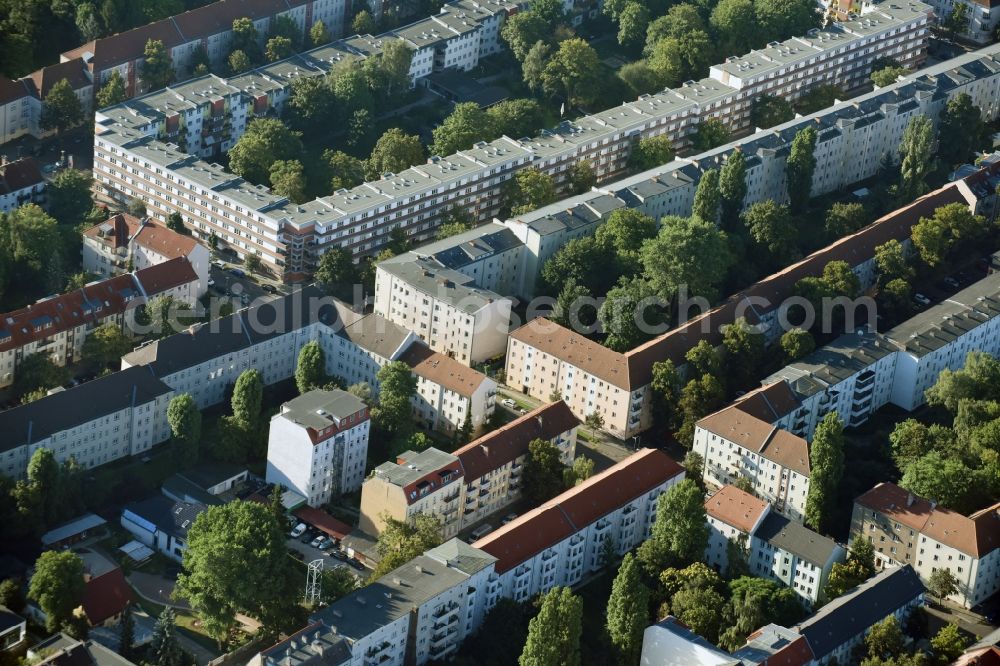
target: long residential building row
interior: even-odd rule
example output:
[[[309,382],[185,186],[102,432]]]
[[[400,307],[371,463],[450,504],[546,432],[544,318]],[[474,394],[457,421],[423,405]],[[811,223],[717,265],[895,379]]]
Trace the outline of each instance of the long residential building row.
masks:
[[[135,327],[135,308],[158,296],[169,296],[188,306],[193,306],[199,295],[200,278],[188,258],[179,256],[162,263],[149,265],[137,271],[91,283],[69,292],[40,300],[19,310],[0,314],[0,388],[14,383],[20,365],[30,354],[45,353],[57,366],[65,366],[80,361],[85,339],[94,329],[105,324],[113,324],[131,337]]]
[[[907,243],[913,225],[945,204],[963,203],[976,213],[995,201],[995,193],[987,187],[998,167],[993,165],[929,194],[738,293],[718,306],[625,353],[615,352],[575,332],[542,317],[533,320],[509,334],[506,361],[506,383],[530,395],[545,399],[557,391],[581,420],[594,413],[603,417],[605,429],[619,437],[631,436],[649,427],[651,398],[648,388],[654,362],[670,359],[679,369],[685,365],[685,353],[704,339],[715,346],[721,345],[722,329],[742,317],[761,328],[768,342],[774,342],[783,332],[780,317],[786,310],[785,300],[793,294],[794,285],[802,278],[820,276],[828,262],[840,260],[852,267],[863,289],[873,285],[876,277],[874,257],[876,247],[892,239]]]
[[[397,666],[445,659],[479,628],[487,612],[502,598],[523,601],[559,585],[574,586],[603,567],[602,549],[609,538],[617,553],[625,553],[649,537],[659,495],[684,478],[684,469],[660,451],[644,449],[469,546],[455,538],[431,550],[316,613],[306,628],[256,656],[250,664],[299,666],[320,657],[332,666],[376,663]]]
[[[855,20],[838,23],[730,60],[711,69],[710,77],[562,124],[533,138],[516,140],[506,137],[448,156],[439,156],[396,174],[299,205],[202,160],[230,149],[252,118],[281,111],[295,77],[323,75],[336,63],[354,61],[379,53],[388,39],[401,39],[413,49],[410,74],[414,82],[441,68],[472,68],[480,56],[501,49],[496,35],[509,7],[461,0],[431,19],[446,23],[448,28],[410,27],[376,37],[353,37],[226,80],[210,75],[97,112],[94,157],[95,180],[114,198],[140,197],[158,219],[177,211],[196,235],[215,236],[242,256],[254,253],[287,280],[299,279],[313,268],[319,255],[331,247],[346,248],[356,257],[376,254],[398,227],[415,240],[429,239],[447,211],[458,205],[485,222],[499,213],[502,184],[518,169],[533,165],[564,183],[568,169],[582,159],[590,160],[600,181],[610,180],[624,173],[632,143],[643,137],[665,135],[684,146],[702,121],[716,117],[734,130],[748,129],[753,100],[768,93],[794,100],[814,86],[827,83],[851,90],[863,84],[874,61],[888,56],[908,65],[919,65],[925,53],[929,7],[914,0],[883,5]]]
[[[293,377],[300,349],[308,342],[317,340],[325,354],[327,374],[343,378],[343,369],[351,369],[352,382],[367,381],[377,396],[377,370],[389,361],[400,361],[408,365],[417,382],[417,394],[411,399],[414,421],[424,428],[454,435],[470,419],[475,433],[481,431],[495,408],[496,383],[480,373],[428,348],[407,333],[373,315],[361,318],[313,286],[281,298],[255,304],[232,315],[193,326],[187,330],[146,344],[122,357],[122,370],[21,406],[0,412],[0,428],[5,434],[0,449],[0,472],[15,479],[24,476],[31,454],[41,446],[53,450],[60,461],[73,457],[81,466],[92,467],[141,452],[169,438],[170,431],[166,419],[166,405],[174,394],[190,393],[200,409],[223,402],[227,390],[244,370],[256,368],[267,385]],[[386,336],[404,340],[387,357],[377,343]]]
[[[399,455],[395,462],[386,462],[375,468],[362,487],[359,528],[365,532],[376,536],[385,528],[385,517],[411,523],[419,513],[441,519],[443,538],[450,538],[469,526],[515,502],[522,495],[523,473],[530,442],[539,439],[551,442],[559,449],[561,463],[571,465],[575,455],[576,434],[579,423],[563,402],[555,402],[538,408],[450,453],[432,447],[420,452],[407,451]]]
[[[471,365],[501,354],[516,300],[536,297],[539,276],[544,263],[570,240],[593,233],[615,210],[630,207],[657,219],[665,215],[689,216],[699,179],[706,170],[720,168],[735,149],[745,155],[747,191],[744,205],[766,200],[787,200],[785,163],[792,140],[803,127],[813,126],[818,132],[812,194],[819,195],[843,189],[875,175],[883,158],[895,155],[908,122],[920,113],[936,119],[947,100],[960,93],[968,93],[987,118],[995,118],[1000,110],[1000,45],[927,69],[886,88],[721,147],[595,189],[505,221],[499,221],[379,263],[376,273],[376,311],[415,332],[433,348]],[[982,177],[967,180],[970,187],[980,184]],[[872,272],[875,266],[869,261],[862,270]]]

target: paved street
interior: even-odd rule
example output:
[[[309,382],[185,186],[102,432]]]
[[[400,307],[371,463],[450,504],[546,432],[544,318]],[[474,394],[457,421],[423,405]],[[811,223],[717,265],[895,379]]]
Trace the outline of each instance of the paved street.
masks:
[[[957,623],[961,629],[979,638],[984,636],[994,631],[995,627],[985,622],[984,618],[968,610],[951,603],[944,605],[929,602],[926,609],[930,619],[929,633],[934,634],[940,626],[949,623]]]

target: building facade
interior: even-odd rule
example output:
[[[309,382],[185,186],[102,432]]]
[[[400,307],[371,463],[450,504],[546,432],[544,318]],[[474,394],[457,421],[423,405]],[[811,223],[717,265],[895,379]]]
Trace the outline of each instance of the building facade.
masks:
[[[563,465],[570,465],[575,457],[576,432],[579,422],[562,402],[542,406],[450,453],[431,448],[419,453],[409,451],[400,455],[395,462],[387,462],[377,466],[362,487],[360,530],[376,536],[385,527],[383,516],[410,523],[420,513],[440,518],[444,538],[450,538],[469,526],[502,509],[521,497],[522,474],[530,442],[536,439],[547,440],[559,448]]]
[[[857,498],[852,513],[851,540],[864,539],[871,543],[875,552],[876,564],[880,568],[911,566],[925,584],[936,569],[947,569],[958,583],[958,590],[950,599],[968,608],[978,604],[995,593],[1000,586],[1000,505],[994,505],[966,517],[954,511],[936,506],[935,502],[919,497],[892,483],[881,483]]]
[[[370,427],[369,408],[354,395],[338,389],[330,390],[314,389],[284,404],[270,422],[266,472],[266,480],[294,491],[305,497],[309,506],[319,507],[344,494],[360,489],[364,477]]]
[[[45,203],[45,191],[47,183],[43,176],[36,160],[30,157],[22,158],[8,162],[5,156],[0,156],[0,212],[8,213],[17,208],[29,203]]]

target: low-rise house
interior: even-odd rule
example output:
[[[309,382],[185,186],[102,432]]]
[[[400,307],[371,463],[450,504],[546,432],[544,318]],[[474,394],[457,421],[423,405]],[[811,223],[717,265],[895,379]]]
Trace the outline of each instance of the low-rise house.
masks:
[[[115,567],[96,576],[88,577],[85,587],[82,605],[88,621],[91,627],[101,626],[106,627],[117,625],[121,618],[122,614],[134,600],[132,589],[126,580],[123,570],[119,567]]]
[[[126,505],[122,512],[121,525],[134,536],[136,540],[178,562],[182,561],[183,553],[187,545],[187,533],[197,516],[206,509],[204,505],[193,503],[175,501],[165,496],[157,495],[144,500]]]
[[[197,297],[203,296],[207,292],[210,267],[210,251],[189,235],[180,234],[146,217],[138,218],[126,213],[118,213],[107,220],[88,229],[83,232],[82,259],[83,270],[102,277],[106,277],[159,264],[178,257],[186,257],[198,276]]]
[[[727,569],[731,541],[743,552],[751,575],[775,580],[792,589],[808,607],[820,600],[833,564],[845,560],[845,550],[833,541],[772,510],[769,504],[733,486],[725,486],[705,502],[706,517],[710,528],[708,545],[705,558],[707,563],[721,570]]]
[[[36,159],[29,157],[8,162],[5,156],[0,156],[0,212],[9,212],[28,203],[43,203],[46,183]]]
[[[717,486],[731,484],[742,478],[750,482],[756,495],[769,502],[780,513],[794,520],[803,520],[810,476],[809,445],[804,439],[747,413],[737,406],[729,406],[696,422],[693,450],[704,457],[703,479],[708,483]]]
[[[865,539],[873,545],[877,567],[884,568],[910,566],[924,582],[928,582],[935,569],[947,569],[958,582],[958,590],[948,598],[966,607],[974,606],[991,596],[1000,588],[1000,504],[994,504],[967,517],[948,509],[937,506],[935,502],[915,495],[893,483],[880,483],[856,499],[852,515],[851,539]]]
[[[170,428],[166,418],[167,407],[174,394],[172,389],[143,368],[133,368],[125,371],[112,373],[73,388],[59,391],[29,403],[0,412],[0,432],[5,433],[0,443],[0,472],[11,478],[21,478],[26,474],[28,462],[35,450],[42,447],[52,450],[59,462],[73,458],[83,467],[91,468],[129,456],[139,455],[170,437]]]
[[[169,498],[179,502],[198,503],[208,506],[221,504],[225,502],[222,496],[236,488],[248,479],[249,473],[246,468],[225,463],[203,463],[194,468],[176,473],[165,480],[161,487],[162,493]]]
[[[314,389],[282,405],[280,411],[271,418],[268,441],[266,479],[269,483],[279,484],[304,496],[309,506],[320,506],[346,493],[360,489],[364,476],[370,427],[370,417],[368,408],[363,401],[347,391]]]
[[[441,520],[444,538],[454,536],[466,527],[507,506],[520,497],[521,475],[530,442],[535,439],[549,440],[559,448],[563,464],[570,465],[575,456],[576,433],[579,422],[564,403],[557,402],[542,406],[450,453],[432,447],[422,452],[404,452],[395,461],[380,464],[365,482],[362,489],[360,529],[371,534],[379,534],[384,527],[383,514],[400,521],[412,521],[418,513],[434,515]]]
[[[0,652],[12,652],[21,648],[26,640],[26,620],[22,617],[4,606],[0,606]]]
[[[496,557],[497,561],[486,591],[490,606],[501,597],[521,602],[557,586],[573,586],[604,565],[602,553],[608,541],[616,553],[623,554],[648,538],[656,513],[657,500],[661,494],[684,478],[685,469],[664,453],[654,449],[643,449],[631,456],[476,541],[472,545]]]
[[[41,544],[47,549],[53,549],[64,548],[98,534],[100,530],[108,522],[99,516],[89,512],[72,520],[59,525],[48,531],[40,537]]]
[[[94,640],[78,640],[64,633],[58,633],[32,647],[28,652],[28,656],[35,664],[47,666],[135,666],[133,663]]]

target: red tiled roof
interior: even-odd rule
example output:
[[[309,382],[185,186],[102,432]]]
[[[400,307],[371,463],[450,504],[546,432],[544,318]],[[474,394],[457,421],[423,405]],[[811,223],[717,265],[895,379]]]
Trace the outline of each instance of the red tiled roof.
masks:
[[[92,626],[97,625],[121,613],[133,600],[133,594],[120,567],[116,567],[97,577],[91,579],[86,583],[83,600],[83,608]]]
[[[733,405],[743,412],[769,423],[773,423],[800,407],[800,402],[786,381],[777,381],[749,392],[734,402]]]
[[[131,215],[120,213],[99,224],[87,229],[83,232],[83,236],[108,243],[114,250],[128,245],[129,239],[139,225],[139,220]],[[104,228],[109,228],[110,233],[106,235],[101,234]],[[132,226],[133,221],[135,226]]]
[[[419,491],[424,485],[429,485],[429,491],[433,491],[453,481],[462,482],[462,473],[461,464],[457,459],[447,464],[429,471],[421,477],[402,487],[403,493],[408,505],[412,505],[421,498]],[[397,460],[397,464],[403,465],[406,461],[401,458]],[[445,476],[449,477],[447,482],[442,481]]]
[[[579,421],[565,403],[560,400],[540,407],[508,424],[477,439],[453,452],[460,460],[466,479],[471,481],[505,465],[526,454],[530,441],[537,438],[549,440],[579,425]]]
[[[0,165],[0,193],[14,192],[34,186],[45,181],[36,160],[30,156]]]
[[[342,539],[350,533],[352,528],[346,524],[320,509],[308,506],[302,506],[293,512],[296,517],[305,522],[313,526],[326,534],[339,540]]]
[[[770,656],[765,659],[759,666],[805,666],[813,660],[813,654],[805,637],[799,637],[799,638],[780,649]]]
[[[802,438],[746,413],[733,404],[699,420],[697,426],[737,444],[743,448],[759,454],[765,458],[805,476],[810,476],[810,467],[808,443]]]
[[[8,104],[24,97],[30,96],[30,92],[23,81],[14,81],[4,76],[0,75],[0,106]]]
[[[682,473],[685,469],[662,452],[654,449],[643,449],[635,454],[500,528],[472,544],[497,558],[496,571],[502,573],[511,569],[647,492]]]
[[[994,645],[969,651],[957,659],[951,666],[1000,666],[1000,649]]]
[[[179,286],[198,281],[198,276],[190,262],[186,257],[179,257],[138,270],[135,274],[136,279],[143,288],[146,294],[151,297],[156,294],[162,293]]]
[[[745,533],[749,534],[767,510],[769,503],[731,485],[725,485],[704,503],[706,514],[711,517],[721,521]]]
[[[138,233],[132,241],[165,257],[172,258],[188,256],[197,245],[194,238],[174,231],[149,220],[139,228],[140,220],[132,218],[135,222]]]
[[[398,359],[407,364],[416,375],[440,385],[464,397],[471,397],[486,379],[485,375],[421,344],[414,344]]]
[[[93,85],[85,73],[85,65],[81,58],[76,58],[45,67],[35,71],[26,78],[34,88],[34,95],[43,101],[54,85],[65,79],[74,91]]]

